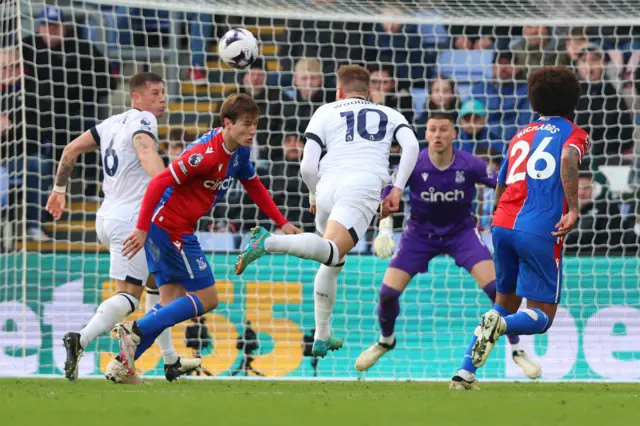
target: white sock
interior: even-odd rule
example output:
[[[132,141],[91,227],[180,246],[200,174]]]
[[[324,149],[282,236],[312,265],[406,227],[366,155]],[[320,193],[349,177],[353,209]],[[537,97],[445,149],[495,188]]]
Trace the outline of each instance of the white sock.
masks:
[[[335,266],[339,260],[339,254],[338,249],[334,242],[323,238],[318,235],[311,233],[304,233],[293,235],[272,235],[265,240],[265,250],[269,253],[286,253],[301,258],[315,260],[326,265]]]
[[[160,334],[156,340],[157,341],[162,352],[164,363],[166,365],[174,364],[179,358],[179,357],[173,345],[171,333],[171,328],[167,328]],[[152,310],[155,305],[159,303],[160,299],[159,293],[157,289],[147,289],[146,302],[146,312]]]
[[[147,312],[151,311],[156,304],[159,304],[160,298],[158,289],[153,289],[147,288],[146,291],[146,295],[145,308],[146,312]]]
[[[316,326],[314,339],[319,340],[328,341],[331,334],[331,327],[330,320],[336,298],[337,284],[337,278],[342,269],[344,261],[338,266],[330,267],[325,265],[321,265],[316,275],[314,283],[314,308],[315,326]]]
[[[516,343],[518,344],[510,344],[512,352],[515,351],[519,351],[524,350],[524,348],[521,343]]]
[[[461,377],[466,381],[469,382],[473,382],[475,379],[475,374],[462,369],[460,369],[459,371],[458,369],[457,375]]]
[[[392,333],[392,335],[386,337],[381,335],[378,342],[388,344],[390,345],[393,344],[394,338],[394,333]]]
[[[100,335],[109,331],[118,323],[122,321],[125,317],[135,310],[139,305],[139,300],[133,296],[127,293],[118,293],[101,303],[98,308],[95,315],[91,319],[87,325],[80,331],[80,343],[83,348],[86,348],[90,342]]]

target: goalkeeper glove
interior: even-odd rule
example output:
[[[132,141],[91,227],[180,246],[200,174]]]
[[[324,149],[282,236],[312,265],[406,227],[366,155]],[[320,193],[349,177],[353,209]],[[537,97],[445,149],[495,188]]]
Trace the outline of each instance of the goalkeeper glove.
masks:
[[[383,259],[389,258],[392,254],[395,243],[393,239],[393,217],[388,217],[379,221],[379,232],[374,241],[374,254]]]

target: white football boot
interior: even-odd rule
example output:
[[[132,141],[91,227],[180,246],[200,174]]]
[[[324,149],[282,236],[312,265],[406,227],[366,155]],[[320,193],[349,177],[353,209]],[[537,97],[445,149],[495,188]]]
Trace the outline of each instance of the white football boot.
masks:
[[[394,349],[396,345],[396,340],[394,339],[393,343],[389,344],[377,342],[372,345],[360,354],[357,359],[355,364],[355,368],[359,371],[366,371],[371,367],[385,354],[390,351]]]
[[[513,350],[512,355],[513,361],[522,369],[526,376],[533,380],[534,380],[540,377],[542,373],[541,366],[537,363],[523,350]]]

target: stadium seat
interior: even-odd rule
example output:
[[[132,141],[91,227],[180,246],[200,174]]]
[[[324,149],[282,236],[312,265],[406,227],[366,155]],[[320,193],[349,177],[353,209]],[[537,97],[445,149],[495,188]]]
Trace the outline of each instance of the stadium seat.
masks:
[[[413,108],[418,114],[422,114],[426,109],[428,98],[429,93],[427,88],[412,88],[410,92],[412,96],[413,102]]]
[[[458,82],[472,82],[490,78],[492,73],[492,64],[494,53],[492,50],[442,50],[438,56],[438,69],[439,73]]]
[[[449,34],[448,30],[446,26],[442,24],[420,24],[419,27],[419,32],[422,37],[424,45],[439,46],[443,46],[448,44],[449,40]],[[429,17],[438,16],[438,14],[434,12],[434,13],[425,14],[421,16]]]

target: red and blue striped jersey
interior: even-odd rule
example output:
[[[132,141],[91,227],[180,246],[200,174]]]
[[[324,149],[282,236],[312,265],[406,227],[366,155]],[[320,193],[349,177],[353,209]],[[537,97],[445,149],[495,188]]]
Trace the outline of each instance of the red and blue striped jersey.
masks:
[[[492,225],[535,234],[554,241],[557,238],[551,235],[556,230],[555,226],[567,210],[567,206],[560,173],[562,149],[569,146],[574,148],[579,152],[581,161],[589,148],[588,134],[569,120],[559,117],[543,117],[520,130],[510,141],[506,158],[502,165],[498,178],[498,183],[507,188],[499,200]]]

